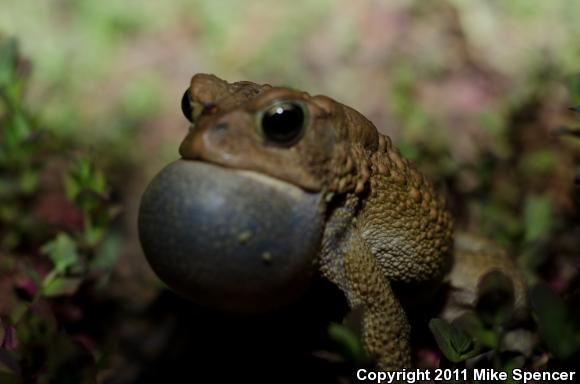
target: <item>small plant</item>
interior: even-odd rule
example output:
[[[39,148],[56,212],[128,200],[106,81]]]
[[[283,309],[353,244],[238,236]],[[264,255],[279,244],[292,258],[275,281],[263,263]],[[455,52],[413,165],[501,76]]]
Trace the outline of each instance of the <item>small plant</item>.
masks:
[[[478,287],[478,297],[474,311],[467,312],[456,319],[450,324],[441,319],[432,319],[429,326],[441,351],[450,362],[456,364],[491,351],[491,362],[494,368],[502,369],[510,362],[501,360],[500,355],[504,346],[503,342],[510,325],[514,311],[514,288],[510,279],[500,271],[492,271],[482,277]]]
[[[474,311],[466,312],[451,323],[441,319],[432,319],[429,326],[434,337],[446,361],[440,364],[457,367],[482,368],[493,368],[497,370],[509,372],[515,368],[544,369],[551,367],[573,367],[572,361],[580,357],[580,329],[577,325],[578,313],[574,312],[573,307],[565,302],[544,285],[538,285],[531,289],[530,298],[535,325],[522,320],[514,321],[514,295],[513,286],[510,279],[498,271],[493,271],[483,277],[479,286],[477,305]],[[539,342],[536,336],[537,332],[541,338]]]
[[[98,345],[87,341],[89,337],[67,333],[61,321],[63,307],[74,310],[73,298],[79,295],[83,287],[98,284],[106,279],[117,258],[119,243],[109,229],[118,209],[110,202],[107,183],[102,171],[90,160],[80,155],[70,158],[64,155],[67,142],[40,128],[23,101],[26,82],[27,62],[19,56],[15,39],[0,39],[0,276],[2,283],[0,294],[3,299],[0,305],[0,383],[48,382],[93,383],[96,379],[97,366],[101,355]]]

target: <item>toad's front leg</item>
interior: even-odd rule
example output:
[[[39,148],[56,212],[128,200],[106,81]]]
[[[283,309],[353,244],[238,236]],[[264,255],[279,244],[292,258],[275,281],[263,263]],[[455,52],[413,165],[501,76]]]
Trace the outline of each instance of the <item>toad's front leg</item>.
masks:
[[[367,352],[376,360],[377,368],[392,371],[410,367],[410,347],[409,343],[410,329],[406,316],[399,302],[392,291],[390,283],[380,269],[368,246],[360,235],[359,231],[355,227],[344,241],[343,255],[344,269],[338,273],[336,268],[323,269],[323,274],[330,280],[335,282],[344,292],[351,308],[361,308],[363,312],[363,339]]]

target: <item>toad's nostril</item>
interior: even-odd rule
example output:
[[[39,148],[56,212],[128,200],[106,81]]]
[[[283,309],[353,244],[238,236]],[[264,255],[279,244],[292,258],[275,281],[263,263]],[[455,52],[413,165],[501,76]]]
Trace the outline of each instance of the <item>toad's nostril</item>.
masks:
[[[218,113],[220,109],[217,105],[212,103],[207,103],[209,104],[204,104],[203,107],[201,114],[206,116],[208,115],[212,115]]]
[[[224,131],[228,130],[229,126],[229,124],[225,122],[221,122],[216,125],[214,129],[217,131]]]

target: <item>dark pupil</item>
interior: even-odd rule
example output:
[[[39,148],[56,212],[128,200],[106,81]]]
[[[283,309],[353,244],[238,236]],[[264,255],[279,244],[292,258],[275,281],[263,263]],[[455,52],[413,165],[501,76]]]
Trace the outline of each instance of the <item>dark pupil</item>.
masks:
[[[272,107],[264,113],[261,124],[265,137],[271,141],[283,144],[290,144],[299,137],[302,132],[304,124],[304,111],[300,105],[293,103],[282,103]]]
[[[185,92],[182,98],[181,103],[181,108],[184,115],[191,123],[192,121],[192,115],[193,113],[191,105],[191,95],[189,87]]]

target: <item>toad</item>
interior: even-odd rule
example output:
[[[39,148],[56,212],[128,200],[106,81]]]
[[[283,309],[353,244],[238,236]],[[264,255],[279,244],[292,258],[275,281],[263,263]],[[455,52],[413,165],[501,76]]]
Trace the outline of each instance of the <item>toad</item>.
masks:
[[[229,83],[213,75],[196,74],[183,97],[181,107],[191,126],[179,149],[182,158],[153,183],[143,198],[139,222],[144,250],[154,269],[171,287],[209,305],[228,296],[228,306],[257,305],[296,295],[304,290],[304,276],[319,274],[337,286],[344,295],[350,307],[362,310],[363,340],[367,352],[374,358],[379,369],[396,370],[411,367],[410,326],[396,292],[409,287],[410,295],[429,296],[446,277],[455,275],[461,289],[473,291],[478,278],[498,265],[511,275],[511,261],[501,252],[490,258],[472,250],[462,251],[462,242],[455,250],[453,222],[444,198],[421,172],[396,149],[389,137],[378,132],[374,125],[359,112],[326,96],[312,96],[302,91],[247,82]],[[234,231],[229,227],[245,214],[246,207],[237,209],[239,201],[256,200],[253,219]],[[194,168],[205,170],[186,182],[189,172],[183,168],[195,163],[212,165],[210,171],[200,165]],[[221,216],[214,206],[231,210],[214,228],[209,224],[214,216]],[[223,172],[242,175],[221,189],[220,182]],[[262,203],[276,199],[288,201],[282,210]],[[286,250],[279,256],[267,246],[280,238],[284,240],[276,248]],[[290,241],[275,231],[281,227],[283,233],[293,232]],[[300,205],[306,196],[319,196],[309,200],[304,209]],[[252,187],[236,189],[235,185],[247,181]],[[522,285],[517,283],[516,290],[521,298]],[[194,236],[190,249],[184,245]],[[234,192],[223,196],[223,188]],[[454,258],[462,262],[454,267]],[[254,222],[267,222],[261,227]]]

